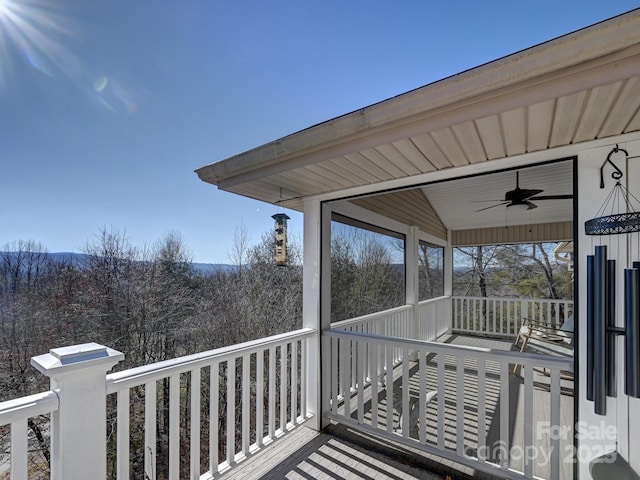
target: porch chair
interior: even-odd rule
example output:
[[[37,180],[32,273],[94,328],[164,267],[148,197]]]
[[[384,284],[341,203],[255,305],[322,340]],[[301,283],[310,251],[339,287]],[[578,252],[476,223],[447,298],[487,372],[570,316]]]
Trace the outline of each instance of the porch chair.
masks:
[[[570,315],[565,321],[560,328],[550,323],[536,321],[527,318],[523,319],[523,324],[515,340],[514,345],[521,353],[528,350],[538,353],[559,356],[569,357],[573,356],[574,342],[573,336],[574,324],[574,316]],[[567,379],[573,379],[573,372],[563,371],[563,376]],[[520,364],[515,364],[513,370],[513,374],[517,375]],[[537,372],[543,375],[548,375],[544,369],[533,369]]]
[[[563,356],[571,356],[573,353],[573,340],[574,318],[571,314],[559,329],[553,324],[532,320],[527,318],[523,319],[523,324],[514,342],[514,346],[519,347],[522,353],[531,345],[533,350],[539,351],[541,353],[557,354]],[[520,341],[523,344],[519,345]]]

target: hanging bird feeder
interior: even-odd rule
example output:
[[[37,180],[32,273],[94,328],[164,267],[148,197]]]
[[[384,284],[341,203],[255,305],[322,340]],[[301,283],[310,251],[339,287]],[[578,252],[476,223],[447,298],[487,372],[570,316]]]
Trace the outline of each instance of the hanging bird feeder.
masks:
[[[291,218],[283,213],[279,213],[272,216],[275,222],[275,263],[279,266],[285,266],[287,263],[287,221]]]

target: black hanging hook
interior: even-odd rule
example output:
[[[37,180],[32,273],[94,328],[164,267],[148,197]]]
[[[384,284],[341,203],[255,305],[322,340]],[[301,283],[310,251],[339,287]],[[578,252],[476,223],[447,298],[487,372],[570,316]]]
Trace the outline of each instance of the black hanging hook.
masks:
[[[600,187],[601,189],[605,188],[603,170],[607,163],[611,164],[615,170],[611,175],[613,179],[618,182],[623,177],[623,173],[611,160],[611,156],[616,153],[620,152],[624,152],[627,157],[629,156],[628,152],[624,149],[618,147],[618,143],[611,151],[608,155],[600,170],[601,178]]]

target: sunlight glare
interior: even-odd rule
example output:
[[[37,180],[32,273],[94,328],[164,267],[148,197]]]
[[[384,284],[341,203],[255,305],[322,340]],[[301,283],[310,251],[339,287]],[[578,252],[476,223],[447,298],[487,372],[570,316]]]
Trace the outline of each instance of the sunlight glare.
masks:
[[[65,26],[64,17],[56,12],[53,2],[44,2],[40,0],[0,0],[0,88],[6,82],[8,74],[14,71],[17,75],[20,64],[17,58],[20,58],[33,68],[49,77],[54,78],[59,71],[70,77],[77,73],[77,58],[58,40],[69,36],[69,31]]]
[[[9,8],[9,0],[0,0],[0,17],[4,17],[6,15]]]
[[[84,94],[95,100],[95,104],[110,112],[132,115],[137,112],[139,94],[130,86],[116,77],[104,75],[100,66],[91,67],[77,56],[68,46],[70,40],[75,40],[73,47],[83,47],[77,41],[77,36],[71,27],[72,19],[62,11],[62,7],[54,0],[0,0],[0,94],[9,84],[9,77],[15,77],[14,85],[19,86],[24,83],[24,64],[50,79],[61,81],[69,81]]]

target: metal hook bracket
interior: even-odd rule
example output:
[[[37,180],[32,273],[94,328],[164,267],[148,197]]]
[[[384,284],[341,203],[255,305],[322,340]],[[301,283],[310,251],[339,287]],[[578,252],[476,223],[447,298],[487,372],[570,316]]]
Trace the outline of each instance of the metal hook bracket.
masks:
[[[623,172],[612,162],[611,157],[614,153],[623,152],[628,158],[629,154],[625,149],[619,148],[618,143],[609,153],[606,159],[602,165],[600,171],[601,180],[600,183],[600,187],[601,189],[605,188],[604,179],[604,168],[608,162],[614,169],[616,170],[611,174],[612,178],[618,182],[623,176]]]

